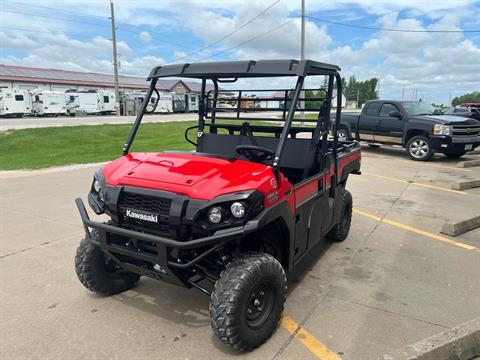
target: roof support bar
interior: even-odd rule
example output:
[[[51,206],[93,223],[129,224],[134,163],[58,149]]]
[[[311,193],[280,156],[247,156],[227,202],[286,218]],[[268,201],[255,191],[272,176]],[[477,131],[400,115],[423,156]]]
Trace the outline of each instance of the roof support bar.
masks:
[[[273,162],[273,169],[276,173],[278,172],[279,164],[284,147],[292,124],[293,118],[303,84],[304,80],[304,76],[299,76],[296,85],[291,103],[281,136],[275,154]]]
[[[135,121],[122,150],[124,155],[128,154],[131,146],[143,117],[144,113],[145,113],[151,97],[155,89],[158,78],[152,78],[150,86],[142,104],[141,110],[137,113],[137,116]]]

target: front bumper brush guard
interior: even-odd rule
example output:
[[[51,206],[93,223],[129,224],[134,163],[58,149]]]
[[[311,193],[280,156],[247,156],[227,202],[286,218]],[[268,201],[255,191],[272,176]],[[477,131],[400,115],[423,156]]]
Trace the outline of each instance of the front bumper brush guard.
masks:
[[[182,249],[191,249],[213,244],[214,246],[187,263],[179,263],[168,260],[168,265],[181,269],[191,267],[206,256],[222,247],[227,242],[244,237],[247,233],[243,226],[230,229],[222,230],[218,231],[213,235],[189,241],[179,241],[159,236],[126,229],[103,223],[92,221],[89,217],[84,204],[79,197],[75,201],[81,217],[87,238],[92,241],[90,228],[96,228],[106,232],[132,238],[151,242],[171,248]]]

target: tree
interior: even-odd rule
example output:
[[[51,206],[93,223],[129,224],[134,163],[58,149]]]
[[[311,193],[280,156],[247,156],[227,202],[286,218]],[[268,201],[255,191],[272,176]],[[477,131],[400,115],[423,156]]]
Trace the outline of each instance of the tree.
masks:
[[[358,102],[357,106],[359,107],[367,101],[370,100],[378,99],[377,89],[378,79],[376,78],[372,78],[368,80],[362,81],[357,81],[355,76],[352,74],[347,82],[343,78],[344,83],[344,93],[348,101],[357,101],[358,96]]]
[[[457,106],[463,103],[467,103],[471,102],[480,103],[480,92],[476,91],[475,92],[469,93],[453,98],[453,99],[451,103],[452,106]]]

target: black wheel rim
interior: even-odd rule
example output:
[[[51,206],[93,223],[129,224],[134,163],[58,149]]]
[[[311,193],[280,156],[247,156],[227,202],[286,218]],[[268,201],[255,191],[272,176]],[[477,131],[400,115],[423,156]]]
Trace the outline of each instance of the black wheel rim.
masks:
[[[249,328],[254,329],[258,329],[262,327],[268,319],[274,307],[275,299],[275,287],[269,282],[264,281],[258,284],[252,291],[247,299],[246,316],[246,321]]]

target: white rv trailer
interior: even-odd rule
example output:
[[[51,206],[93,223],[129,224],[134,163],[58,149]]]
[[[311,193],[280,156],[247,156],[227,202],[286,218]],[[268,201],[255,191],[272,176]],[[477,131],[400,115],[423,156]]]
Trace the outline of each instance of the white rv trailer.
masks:
[[[158,102],[157,106],[154,111],[154,113],[172,113],[173,111],[172,95],[170,94],[166,94],[160,93],[159,101]],[[155,103],[157,98],[155,94],[154,94],[150,100],[150,103],[146,110],[151,110]]]
[[[115,112],[115,96],[113,92],[106,90],[98,90],[97,93],[98,98],[99,110],[102,114],[112,113]]]
[[[67,111],[66,112],[65,96],[63,92],[37,89],[30,91],[30,97],[32,105],[32,114],[36,116],[41,115],[66,115]]]
[[[78,112],[84,112],[88,114],[96,114],[100,112],[98,100],[96,91],[67,91],[65,93],[66,109],[69,114],[75,114]]]
[[[199,103],[198,98],[199,100],[198,94],[197,94],[192,93],[184,95],[187,97],[187,111],[190,112],[198,112],[199,108]]]
[[[0,116],[10,116],[23,117],[24,114],[30,114],[31,109],[27,100],[28,94],[26,90],[20,89],[0,88]]]

